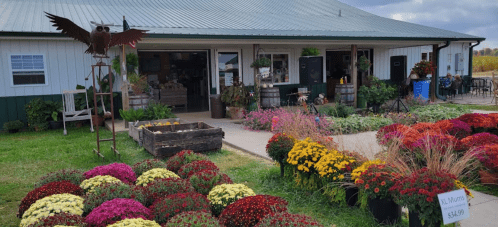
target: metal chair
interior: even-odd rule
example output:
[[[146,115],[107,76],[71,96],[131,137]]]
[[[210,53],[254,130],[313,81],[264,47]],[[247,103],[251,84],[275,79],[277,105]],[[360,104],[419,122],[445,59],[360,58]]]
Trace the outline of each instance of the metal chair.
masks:
[[[91,132],[94,132],[92,119],[91,108],[89,108],[88,101],[87,93],[85,89],[79,89],[77,90],[68,91],[64,90],[62,95],[63,107],[64,105],[63,111],[64,135],[67,135],[66,125],[66,121],[72,121],[85,120],[89,119],[91,124]],[[74,98],[75,94],[82,94],[85,93],[86,109],[76,111],[75,104],[75,100]]]

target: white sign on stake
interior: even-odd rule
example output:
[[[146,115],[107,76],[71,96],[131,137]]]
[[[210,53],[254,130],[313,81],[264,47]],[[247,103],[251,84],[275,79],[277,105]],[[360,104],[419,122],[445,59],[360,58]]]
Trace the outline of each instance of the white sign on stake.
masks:
[[[470,214],[469,215],[469,210],[467,196],[464,189],[460,189],[458,190],[452,191],[440,194],[438,194],[439,203],[441,207],[444,225],[452,223],[469,218]]]

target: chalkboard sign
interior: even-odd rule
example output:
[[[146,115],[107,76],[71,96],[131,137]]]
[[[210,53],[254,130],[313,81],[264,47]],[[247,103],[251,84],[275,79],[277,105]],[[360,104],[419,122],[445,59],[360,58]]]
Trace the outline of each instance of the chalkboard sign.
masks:
[[[140,71],[149,72],[159,72],[161,69],[161,59],[159,58],[142,58],[141,60],[141,64],[142,70]]]

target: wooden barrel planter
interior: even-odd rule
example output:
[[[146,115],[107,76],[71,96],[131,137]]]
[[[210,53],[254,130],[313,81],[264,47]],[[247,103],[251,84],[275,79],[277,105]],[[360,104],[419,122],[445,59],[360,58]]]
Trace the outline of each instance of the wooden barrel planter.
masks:
[[[336,95],[340,95],[340,102],[343,103],[344,103],[349,106],[353,106],[354,104],[354,86],[351,82],[350,84],[336,84],[335,90],[336,94]]]
[[[271,88],[261,88],[261,107],[264,108],[271,108],[280,107],[280,97],[279,88],[277,87],[273,87]]]
[[[134,110],[141,109],[146,109],[148,105],[149,100],[149,96],[146,94],[141,94],[139,95],[130,95],[129,98],[129,105],[131,109],[136,109]]]

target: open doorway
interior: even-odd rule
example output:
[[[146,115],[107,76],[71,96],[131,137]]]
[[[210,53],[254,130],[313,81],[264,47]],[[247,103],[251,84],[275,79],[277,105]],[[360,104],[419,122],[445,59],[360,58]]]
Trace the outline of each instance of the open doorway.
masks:
[[[209,98],[208,51],[187,51],[179,50],[177,51],[138,51],[140,64],[139,69],[140,73],[147,75],[149,83],[154,87],[154,99],[164,104],[177,107],[176,109],[185,110],[189,112],[209,111]]]

